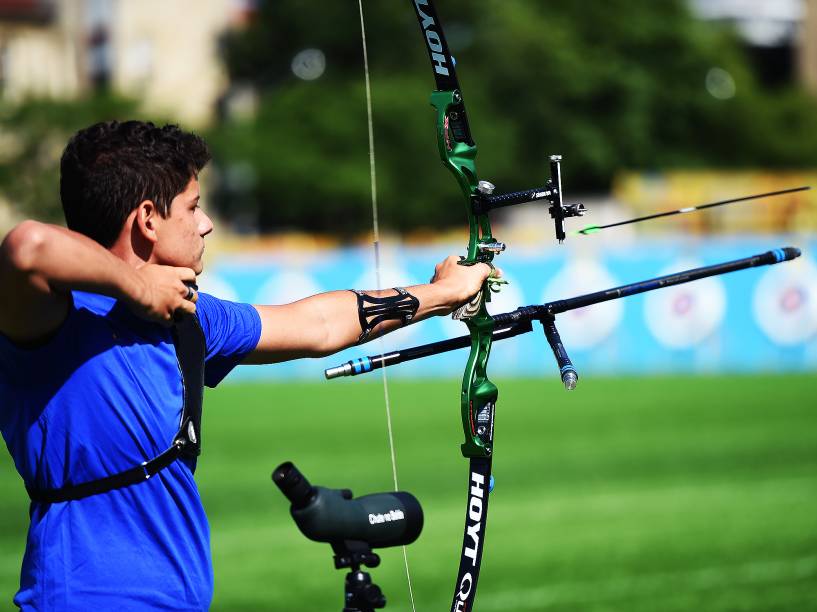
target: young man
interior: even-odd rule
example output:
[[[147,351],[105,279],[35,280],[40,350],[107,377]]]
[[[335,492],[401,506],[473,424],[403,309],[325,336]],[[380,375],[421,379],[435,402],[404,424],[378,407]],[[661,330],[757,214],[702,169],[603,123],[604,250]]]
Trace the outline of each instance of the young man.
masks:
[[[68,229],[27,220],[7,234],[0,251],[0,429],[31,498],[30,525],[16,604],[24,610],[207,610],[213,591],[208,526],[193,477],[196,455],[172,454],[170,463],[156,468],[154,458],[174,451],[187,394],[174,341],[179,321],[197,319],[204,336],[204,384],[215,387],[238,363],[266,363],[326,355],[429,316],[447,314],[477,293],[490,271],[487,265],[459,266],[454,256],[438,264],[430,284],[376,292],[335,291],[277,307],[231,303],[196,291],[193,284],[201,271],[205,237],[214,227],[199,205],[198,174],[210,158],[202,139],[176,128],[132,121],[101,123],[80,131],[69,142],[61,160],[61,196]],[[135,483],[101,481],[134,470],[146,476]],[[190,428],[185,442],[195,443],[198,432]]]

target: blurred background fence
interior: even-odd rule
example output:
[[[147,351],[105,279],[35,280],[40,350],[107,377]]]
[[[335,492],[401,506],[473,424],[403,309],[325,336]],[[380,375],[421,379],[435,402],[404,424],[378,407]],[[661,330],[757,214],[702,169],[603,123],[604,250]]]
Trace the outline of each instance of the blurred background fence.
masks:
[[[556,300],[730,259],[736,259],[795,242],[805,248],[806,255],[793,263],[721,276],[565,313],[558,317],[562,338],[580,373],[609,374],[747,372],[787,372],[817,370],[817,240],[801,236],[773,235],[758,237],[703,239],[640,240],[637,247],[610,243],[603,246],[571,243],[562,247],[509,249],[501,259],[510,284],[492,298],[491,313],[507,312],[519,306]],[[369,247],[320,250],[307,254],[303,251],[282,251],[272,255],[224,256],[199,279],[202,290],[235,300],[257,303],[285,303],[313,293],[343,287],[374,287],[373,254]],[[435,318],[404,329],[382,339],[325,359],[300,361],[238,370],[239,376],[321,380],[323,369],[353,358],[465,334],[463,324],[446,318]],[[493,345],[490,372],[508,376],[557,376],[555,363],[539,326],[532,333]],[[425,282],[435,263],[449,253],[461,250],[458,244],[425,246],[387,246],[381,254],[385,286]],[[464,353],[453,352],[404,364],[391,370],[392,376],[453,377],[461,374]],[[547,230],[546,213],[542,211],[541,230]]]

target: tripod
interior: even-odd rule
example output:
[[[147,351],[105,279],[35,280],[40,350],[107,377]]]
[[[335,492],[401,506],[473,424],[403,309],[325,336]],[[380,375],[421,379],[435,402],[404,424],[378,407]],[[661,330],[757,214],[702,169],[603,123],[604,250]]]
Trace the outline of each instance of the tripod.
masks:
[[[360,570],[362,565],[371,568],[377,567],[380,563],[380,557],[372,551],[367,543],[351,540],[331,544],[334,552],[335,569],[351,568],[351,571],[345,576],[344,607],[342,612],[374,612],[375,609],[384,608],[386,604],[386,599],[379,586],[373,583],[370,574]]]

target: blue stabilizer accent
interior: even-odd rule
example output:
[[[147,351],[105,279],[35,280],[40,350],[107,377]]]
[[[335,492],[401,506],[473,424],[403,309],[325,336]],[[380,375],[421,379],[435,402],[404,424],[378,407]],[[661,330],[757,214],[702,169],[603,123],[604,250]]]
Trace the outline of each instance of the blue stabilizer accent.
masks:
[[[493,491],[495,482],[495,480],[493,475],[491,475],[489,479],[489,493]]]
[[[575,367],[571,365],[565,365],[567,366],[563,366],[560,370],[560,373],[563,373],[567,371],[571,371],[576,372]]]
[[[360,358],[352,362],[351,362],[355,374],[360,374],[366,372],[368,372],[372,369],[371,364],[371,360],[368,358]]]
[[[643,289],[646,288],[659,287],[660,285],[657,279],[650,282],[644,281],[646,282],[637,283],[630,287],[622,289],[619,292],[622,297],[625,297],[643,292]]]
[[[772,251],[775,257],[777,263],[783,262],[785,259],[785,252],[781,249],[775,249]]]

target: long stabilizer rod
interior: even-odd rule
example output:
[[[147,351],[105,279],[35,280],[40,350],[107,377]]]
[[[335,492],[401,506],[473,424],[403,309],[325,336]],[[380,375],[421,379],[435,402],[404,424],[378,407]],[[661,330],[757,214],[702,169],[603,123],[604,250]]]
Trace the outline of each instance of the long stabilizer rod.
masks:
[[[588,235],[598,232],[602,230],[624,225],[631,224],[664,217],[688,213],[735,203],[810,190],[810,186],[799,187],[764,193],[735,198],[668,211],[648,215],[604,225],[589,225],[582,229],[572,232],[571,235]]]
[[[800,249],[793,247],[784,247],[753,256],[685,271],[562,300],[536,305],[521,307],[513,311],[494,315],[495,328],[492,340],[501,340],[532,331],[532,321],[551,321],[557,314],[608,301],[710,277],[759,266],[772,265],[795,259],[801,255]],[[362,374],[385,367],[470,346],[470,335],[450,339],[352,360],[338,366],[324,370],[328,379]]]

